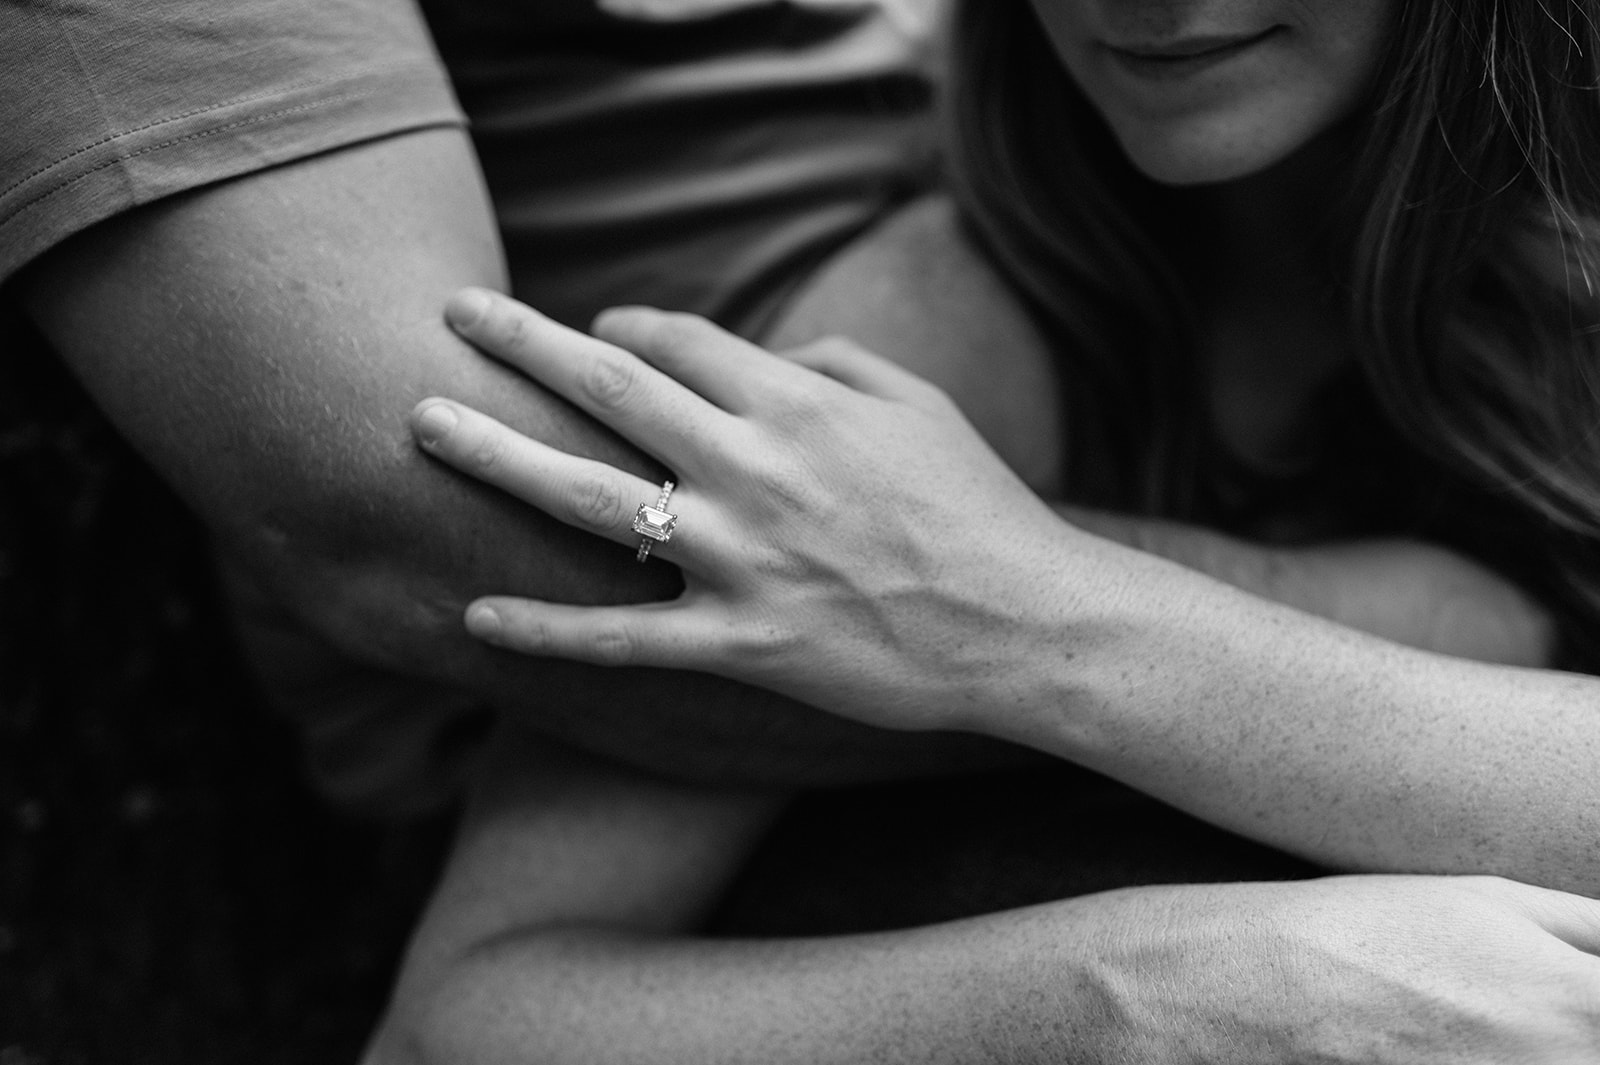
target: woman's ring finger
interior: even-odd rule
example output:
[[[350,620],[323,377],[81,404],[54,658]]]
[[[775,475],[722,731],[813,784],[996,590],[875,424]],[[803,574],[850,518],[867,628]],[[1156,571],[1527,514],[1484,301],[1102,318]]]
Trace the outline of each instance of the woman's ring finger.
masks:
[[[655,543],[664,543],[670,540],[676,528],[677,516],[665,510],[676,483],[669,479],[663,483],[655,504],[640,503],[631,526],[633,532],[640,534],[641,538],[637,551],[637,561],[641,563],[647,560]]]
[[[650,555],[649,548],[666,544],[680,528],[677,515],[665,510],[671,490],[598,461],[569,454],[522,435],[484,414],[451,401],[432,399],[421,402],[413,413],[412,426],[419,443],[434,456],[470,476],[501,489],[572,526],[636,548],[640,562]]]

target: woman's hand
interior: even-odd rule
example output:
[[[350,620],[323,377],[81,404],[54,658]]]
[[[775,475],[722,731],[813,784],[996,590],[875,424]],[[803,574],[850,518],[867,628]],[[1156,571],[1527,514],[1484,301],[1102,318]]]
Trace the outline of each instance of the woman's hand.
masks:
[[[1187,1063],[1365,1062],[1380,1065],[1462,1065],[1512,1062],[1577,1063],[1600,1060],[1600,906],[1590,899],[1488,877],[1341,877],[1315,881],[1137,889],[1103,896],[1093,943],[1099,978],[1122,1021],[1120,1040],[1104,1060]]]
[[[906,371],[842,342],[827,342],[780,359],[697,318],[642,309],[611,310],[596,321],[594,338],[566,329],[508,298],[474,290],[452,300],[446,316],[465,337],[577,405],[668,465],[677,484],[665,508],[678,517],[670,539],[652,544],[654,554],[683,568],[686,590],[672,602],[612,608],[578,607],[502,597],[483,599],[468,608],[468,627],[478,637],[521,652],[612,664],[673,666],[723,674],[890,727],[954,727],[966,707],[992,703],[1012,674],[1003,658],[1059,652],[1061,596],[1040,594],[1041,576],[1058,572],[1066,556],[1108,546],[1063,524],[993,453],[940,390]],[[636,549],[635,509],[656,502],[660,487],[618,469],[551,449],[455,402],[429,398],[413,412],[417,439],[433,455],[579,528]]]
[[[624,434],[673,470],[678,531],[655,550],[684,569],[686,590],[672,602],[593,608],[494,598],[468,608],[468,627],[515,650],[607,663],[675,666],[730,676],[872,725],[979,732],[1083,765],[1224,828],[1334,868],[1396,872],[1491,873],[1586,892],[1600,891],[1600,858],[1591,843],[1600,824],[1599,743],[1593,725],[1600,685],[1594,678],[1478,663],[1412,650],[1265,600],[1170,562],[1076,530],[1019,483],[938,391],[893,366],[840,345],[814,348],[799,367],[694,319],[634,309],[605,316],[594,339],[561,327],[502,297],[452,306],[462,333]],[[660,486],[605,465],[549,449],[447,400],[428,400],[416,410],[417,436],[440,458],[628,551],[640,544],[631,516]]]

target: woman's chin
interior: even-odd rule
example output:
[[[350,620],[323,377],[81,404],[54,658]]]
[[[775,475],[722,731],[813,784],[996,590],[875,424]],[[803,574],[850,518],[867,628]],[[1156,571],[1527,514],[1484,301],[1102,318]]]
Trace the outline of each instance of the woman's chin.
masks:
[[[1108,123],[1132,165],[1153,181],[1172,186],[1192,186],[1227,182],[1262,174],[1335,139],[1335,127],[1321,127],[1275,108],[1264,113],[1172,122],[1137,121]]]
[[[1195,186],[1232,181],[1265,171],[1283,159],[1287,153],[1213,142],[1202,145],[1126,143],[1122,146],[1136,169],[1155,182],[1171,186]]]

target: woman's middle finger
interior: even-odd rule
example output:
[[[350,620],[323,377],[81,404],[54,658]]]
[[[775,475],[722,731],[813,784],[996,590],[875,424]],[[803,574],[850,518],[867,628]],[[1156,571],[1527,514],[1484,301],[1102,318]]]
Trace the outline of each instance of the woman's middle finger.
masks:
[[[657,512],[663,487],[610,465],[564,452],[527,437],[484,414],[450,400],[429,397],[417,405],[410,418],[415,437],[430,454],[470,476],[501,489],[565,523],[622,544],[637,547],[643,536],[634,526],[642,504]],[[699,512],[691,535],[679,537],[675,518],[683,496],[674,494],[660,510],[671,515],[670,522],[651,514],[652,550],[665,559],[686,562],[705,549],[711,528],[703,527],[709,516]]]
[[[628,351],[559,324],[515,300],[486,290],[472,289],[459,293],[447,303],[446,318],[461,335],[489,354],[509,364],[565,398],[673,468],[693,463],[690,444],[729,416],[713,404]]]

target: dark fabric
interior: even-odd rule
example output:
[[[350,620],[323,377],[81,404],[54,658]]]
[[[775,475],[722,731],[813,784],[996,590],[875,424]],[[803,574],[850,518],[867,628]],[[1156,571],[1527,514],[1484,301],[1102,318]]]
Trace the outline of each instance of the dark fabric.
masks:
[[[1067,764],[956,779],[845,789],[806,796],[787,813],[732,887],[710,927],[718,935],[796,935],[839,934],[913,926],[1135,885],[1298,878],[1320,874],[1318,867],[1208,825],[1108,779]]]
[[[815,263],[932,181],[934,165],[927,5],[920,0],[479,0],[428,5],[427,14],[469,113],[502,224],[516,293],[563,320],[583,324],[600,308],[617,302],[645,302],[702,313],[748,330],[760,324]],[[36,0],[0,5],[0,281],[54,244],[104,218],[177,192],[374,137],[460,120],[428,33],[407,0]]]
[[[546,0],[542,3],[436,0],[423,6],[472,124],[511,265],[514,292],[560,320],[583,326],[606,305],[643,302],[701,314],[753,333],[814,264],[932,181],[934,157],[928,21],[903,0],[652,0]]]

